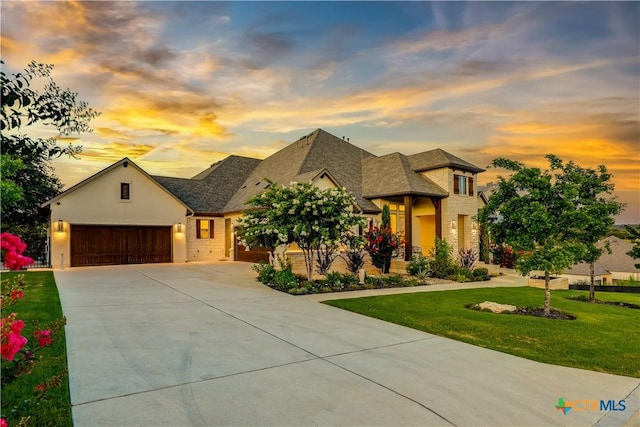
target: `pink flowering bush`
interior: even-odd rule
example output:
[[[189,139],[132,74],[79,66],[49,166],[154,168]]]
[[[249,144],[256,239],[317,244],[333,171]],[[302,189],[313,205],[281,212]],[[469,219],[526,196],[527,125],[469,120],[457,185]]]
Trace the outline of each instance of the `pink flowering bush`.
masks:
[[[38,341],[40,347],[45,347],[51,344],[52,342],[51,335],[51,331],[47,330],[43,330],[39,331],[34,331],[34,336]]]
[[[34,322],[33,342],[37,344],[37,348],[33,349],[28,346],[29,340],[22,334],[26,323],[17,317],[16,312],[11,311],[9,315],[0,319],[1,340],[0,340],[1,380],[5,385],[24,374],[30,373],[36,360],[35,352],[39,349],[52,344],[52,332],[64,326],[66,322],[64,318],[51,323],[49,327],[43,328],[39,327],[38,323]],[[21,255],[28,246],[18,237],[7,232],[0,234],[0,245],[4,265],[11,270],[18,270],[33,263],[32,258]],[[25,275],[21,274],[1,281],[0,307],[5,314],[7,308],[13,306],[25,297]],[[66,371],[56,380],[52,380],[45,384],[43,389],[36,393],[36,397],[42,396],[44,392],[60,383]],[[0,418],[0,427],[7,426],[7,422],[4,418]],[[27,420],[31,417],[23,417],[23,420]]]
[[[27,246],[19,237],[6,232],[3,232],[0,236],[0,248],[2,249],[4,265],[11,270],[19,270],[35,262],[32,258],[22,255],[25,250],[26,250]]]
[[[24,321],[15,319],[16,315],[15,313],[11,313],[8,317],[1,320],[2,336],[1,354],[4,359],[9,361],[13,361],[16,354],[27,344],[28,340],[20,334],[24,326]]]

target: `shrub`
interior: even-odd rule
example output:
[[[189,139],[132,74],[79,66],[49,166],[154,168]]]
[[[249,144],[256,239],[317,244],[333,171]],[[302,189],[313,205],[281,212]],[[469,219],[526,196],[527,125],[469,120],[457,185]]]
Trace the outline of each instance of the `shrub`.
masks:
[[[330,246],[324,245],[316,250],[316,270],[319,274],[324,275],[329,271],[333,263],[337,256],[335,253],[336,248]]]
[[[348,271],[356,275],[358,274],[360,269],[364,267],[365,261],[365,254],[364,247],[365,243],[363,238],[357,235],[350,233],[345,238],[344,244],[346,248],[344,255],[341,255],[346,264]]]
[[[364,251],[360,250],[354,250],[348,249],[342,257],[345,261],[348,271],[354,274],[358,274],[360,269],[362,269],[365,263],[365,255]]]
[[[373,285],[375,289],[382,288],[384,284],[383,278],[379,276],[369,276],[367,275],[365,279],[365,284]]]
[[[330,272],[322,282],[327,285],[333,287],[344,287],[358,284],[358,278],[352,274],[348,273],[344,274],[337,272]]]
[[[288,290],[288,293],[294,295],[305,295],[311,293],[312,293],[312,287],[308,286],[301,286],[297,287],[294,287]]]
[[[408,264],[406,269],[408,274],[422,278],[431,275],[431,264],[430,260],[421,254],[413,255],[412,258]]]
[[[474,265],[477,258],[477,252],[470,248],[466,249],[461,247],[458,252],[458,260],[460,268],[465,268],[472,269]]]
[[[394,252],[398,250],[404,243],[401,237],[400,233],[394,233],[391,228],[389,209],[388,205],[384,205],[382,211],[382,221],[380,227],[371,227],[365,234],[366,244],[365,248],[370,255],[373,265],[381,269],[382,273],[387,273],[390,267],[390,263]]]
[[[387,285],[394,286],[400,286],[404,285],[404,281],[402,277],[398,275],[391,275],[387,277],[385,281]]]
[[[459,268],[457,274],[457,281],[462,283],[467,282],[473,281],[474,279],[474,275],[471,269],[467,268]]]
[[[418,285],[420,283],[414,278],[410,278],[412,279],[404,280],[402,284],[405,287],[413,287]]]
[[[498,245],[493,243],[490,246],[490,251],[492,255],[493,263],[499,265],[501,267],[513,269],[516,265],[517,256],[514,253],[512,247],[504,243]]]
[[[262,262],[258,264],[254,264],[251,268],[258,274],[257,281],[264,284],[272,284],[274,281],[276,271],[274,267],[270,264]]]
[[[452,249],[448,242],[439,238],[436,238],[435,243],[435,247],[430,251],[429,255],[432,260],[431,265],[431,269],[435,278],[444,278],[457,273],[456,270],[457,270],[452,258]]]
[[[490,280],[491,277],[487,268],[476,268],[472,270],[473,272],[473,277],[474,281],[486,281]]]
[[[297,277],[292,273],[292,271],[287,269],[287,270],[276,271],[272,285],[276,288],[280,290],[288,290],[295,287],[299,287],[299,281]]]

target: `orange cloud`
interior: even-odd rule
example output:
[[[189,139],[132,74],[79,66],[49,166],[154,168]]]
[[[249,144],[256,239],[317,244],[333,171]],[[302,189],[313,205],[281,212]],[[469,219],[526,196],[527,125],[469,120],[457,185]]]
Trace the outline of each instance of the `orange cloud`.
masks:
[[[123,140],[131,140],[132,138],[129,133],[118,130],[111,128],[103,127],[99,127],[95,129],[97,134],[103,137],[108,138],[117,138]]]
[[[98,144],[90,143],[84,146],[83,150],[79,157],[85,161],[91,161],[98,160],[101,162],[114,162],[126,157],[132,158],[134,160],[151,152],[155,147],[151,145],[143,144],[122,143],[118,142],[112,141],[105,144]]]

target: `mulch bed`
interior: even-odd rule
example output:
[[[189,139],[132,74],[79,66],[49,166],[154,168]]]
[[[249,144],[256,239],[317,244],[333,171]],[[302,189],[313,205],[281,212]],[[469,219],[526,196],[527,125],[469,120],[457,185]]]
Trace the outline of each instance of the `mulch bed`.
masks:
[[[549,316],[544,316],[544,312],[543,308],[520,307],[515,311],[511,313],[513,314],[538,317],[561,320],[575,320],[576,317],[565,313],[561,311],[551,308]]]
[[[621,307],[633,309],[640,309],[640,305],[624,302],[616,302],[604,301],[596,299],[593,303]],[[567,297],[566,299],[577,301],[586,302],[590,302],[587,297],[583,296],[576,297]]]

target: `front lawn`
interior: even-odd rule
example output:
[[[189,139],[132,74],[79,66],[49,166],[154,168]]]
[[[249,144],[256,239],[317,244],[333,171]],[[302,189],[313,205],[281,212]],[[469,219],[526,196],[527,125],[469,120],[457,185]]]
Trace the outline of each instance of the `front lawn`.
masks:
[[[63,327],[52,336],[53,344],[38,351],[37,356],[42,358],[36,361],[30,374],[23,374],[11,382],[3,382],[1,393],[1,409],[2,417],[7,419],[10,426],[17,426],[23,417],[30,417],[27,426],[72,426],[71,409],[67,372],[66,344]],[[33,321],[38,320],[41,328],[51,322],[62,318],[62,312],[53,272],[25,272],[25,277],[24,298],[12,306],[6,308],[7,313],[3,312],[3,317],[12,312],[17,313],[19,319],[24,320],[25,326],[21,334],[29,340],[28,347],[38,347],[32,335],[34,328]],[[35,393],[34,389],[40,384],[46,384],[45,392]],[[2,280],[6,279],[18,273],[2,273]],[[2,361],[3,366],[8,362]]]
[[[467,305],[487,301],[524,306],[541,306],[544,299],[544,289],[523,288],[487,288],[405,294],[325,301],[330,305],[438,335],[541,362],[635,377],[640,377],[640,311],[636,309],[571,300],[565,298],[586,294],[580,291],[552,291],[552,307],[577,317],[577,320],[556,320],[511,314],[498,314],[468,309]],[[600,292],[595,295],[600,300],[640,304],[640,295]]]

